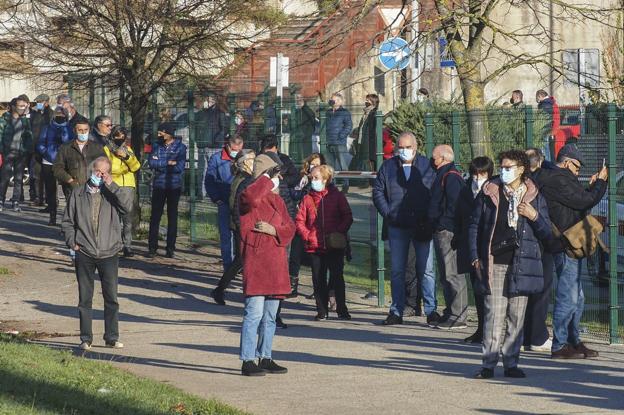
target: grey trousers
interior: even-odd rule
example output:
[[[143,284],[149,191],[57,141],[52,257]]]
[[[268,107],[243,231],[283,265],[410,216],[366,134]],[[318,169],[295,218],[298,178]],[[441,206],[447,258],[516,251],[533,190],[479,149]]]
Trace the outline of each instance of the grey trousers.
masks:
[[[506,265],[494,264],[491,273],[490,284],[491,294],[485,296],[484,303],[485,318],[484,320],[483,355],[482,359],[484,368],[494,369],[498,362],[500,352],[503,356],[503,364],[505,368],[512,368],[518,365],[520,350],[523,339],[523,326],[528,297],[522,296],[507,297],[507,272],[509,267]],[[505,332],[501,350],[501,343],[504,327]]]
[[[457,251],[451,247],[451,243],[454,233],[447,230],[442,230],[434,233],[433,238],[436,255],[446,306],[444,311],[444,315],[453,321],[460,323],[465,323],[467,318],[468,310],[467,283],[465,274],[458,274],[457,267]]]
[[[131,208],[125,215],[120,216],[122,223],[122,237],[123,247],[130,249],[132,245],[132,217],[133,213]],[[128,207],[129,206],[134,206],[135,188],[133,187],[123,186],[125,187],[120,187],[118,195],[122,200],[121,201],[126,203]]]

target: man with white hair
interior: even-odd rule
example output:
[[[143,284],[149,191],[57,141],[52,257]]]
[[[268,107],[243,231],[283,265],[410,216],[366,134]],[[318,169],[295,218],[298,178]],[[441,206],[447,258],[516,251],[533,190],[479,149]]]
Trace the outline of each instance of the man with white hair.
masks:
[[[80,337],[81,341],[80,350],[90,350],[93,341],[92,324],[92,302],[96,269],[101,281],[104,304],[104,315],[105,325],[104,340],[107,347],[122,348],[123,344],[119,340],[119,331],[118,327],[119,307],[117,299],[118,269],[119,260],[118,254],[122,247],[120,215],[125,215],[131,208],[126,198],[120,198],[120,187],[114,183],[111,173],[111,162],[105,155],[95,159],[89,167],[90,176],[86,184],[73,191],[66,209],[62,224],[62,228],[67,246],[76,252],[75,267],[79,292]]]
[[[76,139],[75,132],[75,126],[78,120],[80,120],[84,118],[77,110],[73,101],[70,95],[66,94],[62,94],[57,97],[57,105],[61,106],[66,109],[68,116],[68,124],[70,131],[73,136],[72,139]]]
[[[422,285],[424,309],[429,324],[438,320],[439,316],[436,311],[435,280],[433,269],[431,234],[426,223],[430,197],[430,189],[435,177],[435,173],[426,158],[418,153],[416,137],[411,132],[403,132],[397,140],[397,155],[382,164],[373,185],[373,203],[388,226],[388,237],[391,255],[391,280],[392,302],[389,314],[382,324],[387,325],[402,324],[406,301],[406,274],[410,244],[415,248],[415,272]],[[409,266],[414,266],[411,261]]]
[[[349,160],[349,153],[347,147],[347,140],[353,129],[353,125],[350,112],[343,107],[344,101],[342,94],[338,93],[334,93],[328,103],[330,107],[326,115],[326,145],[327,151],[325,155],[327,163],[337,171],[344,171],[348,170]],[[343,192],[347,191],[349,186],[346,180],[343,186]]]
[[[429,223],[433,231],[433,240],[440,272],[446,306],[442,319],[435,327],[447,330],[466,328],[467,312],[467,286],[465,276],[457,271],[457,254],[454,235],[455,225],[456,206],[460,198],[460,194],[465,186],[465,181],[454,165],[454,151],[449,145],[439,145],[434,148],[430,162],[432,167],[436,170],[436,178],[431,188],[431,202],[429,208]]]

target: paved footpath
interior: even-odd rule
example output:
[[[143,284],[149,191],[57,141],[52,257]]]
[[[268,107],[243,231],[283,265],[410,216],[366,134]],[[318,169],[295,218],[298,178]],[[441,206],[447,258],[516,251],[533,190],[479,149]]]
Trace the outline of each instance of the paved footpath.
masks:
[[[183,248],[176,259],[148,259],[140,255],[123,261],[120,273],[121,339],[127,346],[119,352],[97,346],[87,357],[111,361],[132,372],[166,382],[203,397],[214,397],[255,414],[453,414],[474,413],[497,414],[563,414],[624,413],[624,348],[595,345],[601,352],[600,359],[568,362],[552,361],[546,354],[524,353],[520,363],[530,377],[520,380],[502,378],[502,368],[498,367],[495,379],[484,381],[470,379],[480,365],[480,347],[463,344],[461,340],[468,332],[444,332],[426,327],[422,318],[410,318],[404,326],[384,327],[375,324],[384,317],[385,311],[372,307],[358,295],[351,296],[353,321],[314,322],[312,302],[304,299],[289,303],[282,314],[290,326],[287,330],[279,330],[274,345],[274,358],[288,367],[289,374],[244,379],[239,373],[238,349],[242,294],[238,285],[230,292],[228,306],[220,307],[208,301],[207,295],[216,282],[221,269],[214,248],[199,252]],[[74,274],[61,242],[59,229],[46,226],[47,217],[27,208],[21,215],[10,212],[0,213],[0,267],[7,267],[13,274],[0,277],[0,318],[3,329],[31,330],[56,335],[39,341],[57,347],[73,347],[78,343],[77,290]],[[102,299],[97,294],[94,302],[96,346],[102,344]],[[145,251],[145,246],[139,243],[138,250]],[[309,283],[302,290],[310,292]]]

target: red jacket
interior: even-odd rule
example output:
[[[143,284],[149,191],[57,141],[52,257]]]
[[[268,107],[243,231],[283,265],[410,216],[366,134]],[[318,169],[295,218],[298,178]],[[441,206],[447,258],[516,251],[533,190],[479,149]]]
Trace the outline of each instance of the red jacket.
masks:
[[[305,243],[306,252],[315,252],[322,253],[327,250],[326,243],[326,236],[337,231],[346,235],[353,222],[352,212],[345,196],[333,185],[329,185],[326,189],[320,192],[312,191],[304,197],[300,205],[296,220],[297,231],[301,236]]]
[[[247,187],[240,195],[239,210],[240,214],[241,250],[243,261],[243,291],[245,296],[254,296],[265,295],[279,297],[283,297],[291,292],[286,248],[293,238],[295,231],[295,226],[290,217],[284,202],[278,194],[272,193],[273,182],[265,176],[260,176],[257,180]],[[272,236],[255,231],[255,224],[259,221],[266,221],[275,227],[277,234]]]
[[[391,134],[389,129],[385,128],[383,131],[383,154],[384,152],[383,159],[386,160],[392,158],[394,154],[394,143],[392,140]]]

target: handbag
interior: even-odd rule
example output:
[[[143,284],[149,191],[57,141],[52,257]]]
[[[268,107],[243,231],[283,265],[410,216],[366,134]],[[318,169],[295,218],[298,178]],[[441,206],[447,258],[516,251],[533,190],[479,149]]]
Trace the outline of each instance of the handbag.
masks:
[[[603,225],[597,218],[591,215],[588,215],[580,221],[562,233],[553,225],[553,235],[562,239],[566,247],[565,252],[570,258],[581,259],[593,255],[599,245],[606,253],[609,253],[609,249],[599,236],[603,231]]]
[[[347,238],[345,234],[338,232],[332,232],[325,236],[325,245],[327,249],[334,250],[343,250],[347,248]],[[324,201],[325,200],[321,199],[321,208],[322,212],[321,212],[323,231],[325,230],[324,219]]]
[[[502,239],[492,243],[490,251],[491,255],[496,256],[501,255],[514,250],[519,247],[519,240],[516,232],[513,228],[509,228],[511,231]]]

